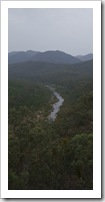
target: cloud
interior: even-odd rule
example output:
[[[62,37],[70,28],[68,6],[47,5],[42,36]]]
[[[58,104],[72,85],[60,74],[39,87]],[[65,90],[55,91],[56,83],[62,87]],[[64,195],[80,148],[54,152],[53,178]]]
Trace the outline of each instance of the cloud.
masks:
[[[35,50],[44,51],[51,49],[54,50],[58,49],[69,53],[73,55],[83,54],[87,53],[92,52],[93,48],[93,11],[94,10],[85,8],[83,9],[59,9],[61,8],[55,9],[33,9],[35,8],[29,9],[25,9],[21,8],[23,9],[9,9],[9,16],[8,20],[9,24],[9,51],[18,50],[26,50],[31,49]]]

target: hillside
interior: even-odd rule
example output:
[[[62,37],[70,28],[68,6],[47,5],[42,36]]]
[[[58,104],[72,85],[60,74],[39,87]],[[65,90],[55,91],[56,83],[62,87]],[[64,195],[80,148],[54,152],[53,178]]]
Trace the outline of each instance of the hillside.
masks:
[[[93,76],[93,70],[92,65],[93,67],[93,61],[87,61],[89,62],[84,62],[77,64],[65,65],[48,63],[36,62],[28,62],[16,64],[9,64],[9,70],[8,74],[9,78],[13,79],[26,80],[26,79],[40,82],[47,82],[60,84],[61,83],[67,83],[71,80],[88,78],[92,78]]]
[[[71,55],[68,54],[61,51],[47,51],[43,53],[40,53],[32,57],[31,60],[36,61],[48,62],[57,64],[58,63],[69,64],[76,63],[80,62],[80,60],[76,58]]]
[[[82,61],[86,61],[93,60],[93,54],[88,54],[84,55],[81,55],[75,56]]]
[[[26,51],[15,51],[8,53],[8,63],[10,64],[23,62],[30,61],[30,59],[34,54],[34,56],[40,52],[36,51],[28,50],[29,51],[24,52]]]
[[[93,129],[92,120],[93,116],[92,109],[92,80],[87,82],[85,79],[77,82],[71,83],[67,86],[56,86],[64,99],[64,103],[61,108],[56,120],[52,123],[47,122],[47,117],[52,110],[52,98],[51,91],[43,85],[26,81],[9,81],[9,116],[8,131],[9,135],[8,140],[8,146],[9,150],[8,155],[8,189],[11,190],[93,190],[93,144],[92,127]]]
[[[40,62],[30,61],[13,64],[9,64],[8,71],[8,150],[8,189],[11,190],[93,190],[93,60],[74,64],[57,64],[45,62]],[[55,120],[51,122],[47,119],[53,110],[53,105],[58,101],[55,97],[50,89],[45,86],[47,85],[53,87],[61,96],[64,100],[64,101],[58,112]],[[31,56],[34,52],[30,52]]]
[[[24,51],[20,51],[10,52],[8,55],[8,60],[9,64],[24,62],[29,61],[35,61],[46,62],[64,64],[69,64],[76,63],[80,62],[80,59],[79,59],[61,51],[51,51],[41,52],[29,50],[25,52]]]

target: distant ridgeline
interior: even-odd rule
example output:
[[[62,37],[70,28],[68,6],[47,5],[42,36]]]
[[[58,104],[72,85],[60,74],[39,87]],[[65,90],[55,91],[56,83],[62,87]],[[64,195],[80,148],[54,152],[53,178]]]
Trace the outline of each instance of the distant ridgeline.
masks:
[[[24,62],[29,61],[38,61],[43,62],[56,63],[63,64],[61,63],[69,64],[80,63],[78,62],[92,60],[93,58],[93,54],[89,54],[82,56],[77,56],[75,57],[69,54],[65,53],[61,51],[51,51],[41,52],[29,50],[25,52],[23,51],[14,51],[9,53],[8,56],[8,60],[9,64],[16,63]]]

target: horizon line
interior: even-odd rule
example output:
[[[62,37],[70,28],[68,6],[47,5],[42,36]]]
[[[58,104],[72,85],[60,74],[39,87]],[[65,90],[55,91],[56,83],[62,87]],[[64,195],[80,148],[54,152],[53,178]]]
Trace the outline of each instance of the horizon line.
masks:
[[[70,55],[75,56],[84,56],[90,54],[94,55],[93,54],[93,52],[89,52],[84,54],[79,54],[73,55],[64,51],[60,50],[56,49],[58,50],[51,50],[41,51],[30,49],[26,49],[28,50],[16,50],[8,51],[8,53],[15,52],[25,52],[32,51],[42,53],[50,51],[56,51],[54,52],[58,51],[63,52]]]

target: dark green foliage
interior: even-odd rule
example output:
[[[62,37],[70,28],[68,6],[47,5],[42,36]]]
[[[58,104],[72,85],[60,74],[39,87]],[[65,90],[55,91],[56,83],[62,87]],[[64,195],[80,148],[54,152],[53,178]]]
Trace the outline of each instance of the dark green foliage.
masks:
[[[22,80],[9,80],[9,125],[8,154],[9,159],[8,164],[9,171],[8,174],[8,188],[11,190],[49,190],[89,190],[93,189],[93,138],[92,134],[93,130],[93,98],[92,79],[92,75],[84,77],[78,76],[78,80],[75,76],[72,79],[70,71],[67,77],[65,76],[64,71],[67,73],[67,69],[63,70],[61,77],[59,69],[54,73],[52,69],[52,78],[47,76],[51,74],[48,72],[44,72],[39,75],[45,81],[46,76],[46,82],[42,84],[42,80],[38,78],[38,82],[29,81],[30,78]],[[49,89],[45,87],[45,83],[51,82],[64,99],[64,103],[62,105],[55,121],[51,123],[49,123],[47,118],[52,110],[52,104],[56,101],[52,97],[52,93]],[[78,72],[80,72],[81,67],[79,67]]]
[[[8,88],[9,94],[9,110],[12,107],[19,108],[21,106],[25,106],[30,107],[36,109],[36,110],[41,108],[44,104],[46,106],[47,104],[47,100],[48,102],[51,96],[51,92],[46,88],[42,86],[43,85],[29,83],[25,82],[25,83],[21,81],[22,82],[14,81],[9,81],[9,90]]]
[[[23,80],[27,80],[35,82],[41,82],[60,85],[69,85],[71,81],[72,82],[74,83],[74,81],[82,79],[83,80],[92,79],[93,73],[93,68],[92,70],[93,62],[94,61],[86,61],[88,62],[84,62],[77,64],[69,64],[71,65],[63,64],[58,64],[39,62],[28,62],[24,63],[14,64],[9,65],[9,78],[23,81]]]

